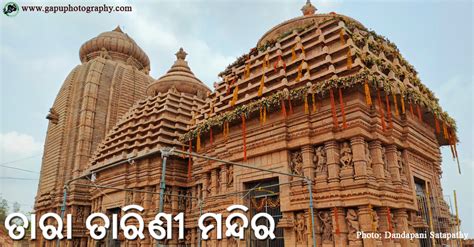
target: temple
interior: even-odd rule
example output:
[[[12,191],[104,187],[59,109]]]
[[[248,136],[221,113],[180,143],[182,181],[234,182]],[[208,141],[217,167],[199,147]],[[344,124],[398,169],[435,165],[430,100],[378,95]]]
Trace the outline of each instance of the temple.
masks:
[[[448,144],[456,157],[456,124],[441,108],[436,97],[418,78],[416,70],[403,58],[395,45],[351,18],[336,13],[320,14],[308,0],[301,10],[303,15],[284,22],[267,31],[252,49],[219,73],[220,79],[211,90],[193,74],[186,60],[187,53],[181,48],[176,54],[176,60],[167,73],[156,80],[149,75],[150,65],[148,56],[134,41],[118,27],[112,31],[103,33],[85,43],[80,49],[81,64],[74,68],[65,81],[47,117],[49,122],[35,207],[37,218],[48,212],[60,213],[66,188],[66,212],[74,215],[73,240],[60,240],[60,246],[84,247],[89,246],[273,246],[391,246],[457,246],[457,241],[437,238],[410,239],[385,237],[385,232],[398,233],[455,232],[459,231],[459,220],[452,215],[443,195],[440,179],[442,172],[440,147]],[[127,240],[120,232],[118,239],[112,239],[110,231],[104,240],[93,240],[86,232],[85,219],[92,212],[122,215],[121,207],[132,204],[142,205],[145,225],[161,210],[170,213],[186,212],[185,239],[174,238],[159,243],[146,233],[145,239]],[[234,204],[247,205],[249,217],[263,211],[270,214],[276,222],[275,240],[257,240],[249,228],[245,232],[245,239],[225,238],[218,240],[214,230],[209,240],[200,240],[197,223],[202,212],[223,213],[224,219],[228,214],[225,208]],[[362,238],[356,234],[361,231],[368,233],[383,233],[381,238]],[[57,246],[54,241],[38,239],[35,246]],[[174,148],[182,153],[162,154],[165,149]],[[204,160],[200,155],[213,158]]]

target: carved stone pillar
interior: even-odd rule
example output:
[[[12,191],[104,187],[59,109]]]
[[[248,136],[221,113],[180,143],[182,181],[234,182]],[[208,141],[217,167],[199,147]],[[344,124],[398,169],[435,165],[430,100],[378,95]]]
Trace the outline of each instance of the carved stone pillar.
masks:
[[[171,201],[172,211],[178,211],[178,198],[179,200],[178,193],[178,187],[174,186],[171,186]]]
[[[225,193],[227,188],[227,165],[222,165],[220,171],[220,185],[219,183],[220,189],[220,193]]]
[[[212,195],[216,195],[217,193],[218,180],[217,175],[218,177],[217,173],[217,169],[212,169],[211,172],[211,193]]]
[[[339,149],[338,145],[336,141],[329,141],[325,143],[325,148],[327,157],[328,179],[329,185],[333,186],[334,185],[339,185],[340,179],[339,174],[340,170],[339,163]]]
[[[386,147],[386,156],[388,164],[388,168],[391,175],[391,179],[393,184],[396,185],[401,185],[400,171],[399,170],[397,155],[397,147],[394,145],[390,145]]]
[[[305,145],[301,147],[302,152],[303,164],[304,176],[305,176],[311,179],[314,179],[314,175],[313,152],[313,147],[310,145]]]
[[[373,167],[373,172],[377,182],[382,183],[385,181],[384,166],[383,160],[382,157],[382,149],[381,142],[379,141],[371,141],[373,142],[369,143],[369,147],[371,154]]]
[[[355,176],[355,180],[366,180],[367,178],[367,162],[365,158],[366,157],[365,152],[365,143],[363,137],[353,137],[350,141],[351,143],[353,155],[353,159]]]
[[[396,223],[396,232],[402,233],[404,232],[408,233],[409,232],[408,219],[408,215],[406,209],[398,209],[394,211],[394,219]],[[400,243],[401,247],[405,247],[409,246],[409,239],[400,238]]]
[[[388,213],[386,207],[382,207],[376,209],[377,214],[379,218],[378,219],[379,231],[381,234],[382,242],[383,246],[392,247],[394,246],[394,242],[392,238],[385,238],[385,234],[386,232],[390,232],[389,221],[389,217],[391,217]]]
[[[151,203],[152,197],[153,195],[150,193],[145,193],[144,202],[142,202],[143,204],[143,206],[145,210],[145,212],[151,212],[151,208],[152,202]],[[146,187],[146,191],[151,192],[152,190],[152,188],[150,187]]]
[[[359,207],[358,218],[359,222],[360,230],[366,233],[370,233],[374,232],[372,222],[373,224],[373,220],[372,209],[368,207],[370,206],[361,206]],[[374,238],[363,238],[363,246],[366,247],[375,247],[376,245],[376,241],[378,241]]]
[[[345,212],[344,208],[332,208],[331,213],[333,221],[333,230],[334,242],[335,246],[347,246],[348,240],[348,230],[345,218]]]

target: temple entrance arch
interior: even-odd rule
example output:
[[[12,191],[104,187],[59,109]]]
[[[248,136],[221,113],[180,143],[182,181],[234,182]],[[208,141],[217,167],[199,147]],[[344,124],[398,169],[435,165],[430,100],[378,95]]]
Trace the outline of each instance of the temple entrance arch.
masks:
[[[245,188],[250,190],[245,196],[245,200],[250,212],[250,218],[259,213],[263,212],[268,214],[273,217],[276,226],[282,217],[280,206],[279,182],[278,178],[271,178],[273,179],[245,183]],[[263,240],[258,240],[255,236],[253,232],[247,232],[248,246],[253,247],[284,247],[284,239],[283,228],[276,227],[274,232],[276,238],[272,240],[271,239]],[[258,225],[264,225],[269,226],[268,220],[264,218],[260,218],[257,222]]]

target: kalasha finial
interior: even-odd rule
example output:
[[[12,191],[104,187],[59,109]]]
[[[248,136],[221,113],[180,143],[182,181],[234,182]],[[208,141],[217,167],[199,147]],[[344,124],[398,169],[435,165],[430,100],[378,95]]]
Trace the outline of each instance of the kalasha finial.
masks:
[[[112,31],[123,33],[123,32],[119,25]]]
[[[183,48],[180,48],[178,52],[175,54],[178,60],[185,60],[185,59],[187,55],[187,54],[184,50]]]
[[[301,8],[301,12],[302,11],[304,16],[312,15],[315,14],[315,13],[317,9],[315,6],[313,6],[310,0],[307,0],[305,5]]]

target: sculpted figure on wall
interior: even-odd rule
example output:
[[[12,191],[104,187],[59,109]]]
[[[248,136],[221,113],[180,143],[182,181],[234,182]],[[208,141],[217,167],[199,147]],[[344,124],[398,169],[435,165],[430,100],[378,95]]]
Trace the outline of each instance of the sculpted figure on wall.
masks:
[[[322,174],[320,173],[326,174],[327,172],[327,164],[326,166],[327,160],[326,153],[324,149],[324,146],[320,146],[320,147],[315,148],[315,154],[313,157],[313,162],[316,166],[316,173],[318,174]]]
[[[390,176],[390,174],[388,166],[388,162],[386,154],[386,150],[385,147],[382,147],[382,160],[384,164],[385,176],[389,178]]]
[[[365,158],[367,162],[367,166],[371,168],[372,168],[372,157],[370,152],[369,145],[366,141],[365,143]]]
[[[190,189],[188,189],[186,193],[186,210],[189,211],[191,210],[192,206],[192,193]]]
[[[307,229],[305,221],[304,212],[301,212],[296,214],[296,220],[295,224],[294,229],[296,233],[296,242],[299,243],[305,243],[307,240]]]
[[[167,204],[171,203],[171,188],[168,186],[166,186],[164,194],[164,203]]]
[[[400,176],[402,180],[406,180],[407,178],[406,166],[402,156],[402,152],[401,151],[397,151],[397,157],[398,167],[400,174]]]
[[[300,151],[296,151],[291,153],[290,161],[290,165],[291,173],[297,175],[303,175],[303,160],[302,155]]]
[[[133,204],[133,202],[134,192],[132,191],[128,191],[127,193],[126,191],[125,205],[129,205]]]
[[[352,241],[357,239],[357,233],[360,229],[360,227],[358,219],[358,215],[355,209],[348,209],[347,212],[346,216],[346,220],[348,225],[348,231],[349,229],[348,237],[349,241]]]
[[[332,243],[333,239],[332,228],[332,219],[331,215],[329,211],[320,211],[318,214],[318,216],[321,221],[321,227],[322,237],[323,243]]]
[[[185,191],[180,189],[178,192],[178,208],[180,211],[184,211],[186,206],[186,200],[187,198],[185,196]]]
[[[229,186],[229,187],[233,185],[233,181],[234,177],[233,176],[233,166],[228,166],[227,171],[227,186]]]
[[[106,48],[102,47],[99,53],[99,57],[106,59],[111,59],[111,57],[108,52]]]
[[[352,150],[348,142],[344,142],[342,145],[340,153],[341,155],[340,159],[341,167],[343,168],[350,167],[353,165],[352,160],[353,156],[352,155]]]

